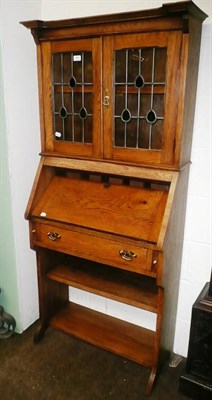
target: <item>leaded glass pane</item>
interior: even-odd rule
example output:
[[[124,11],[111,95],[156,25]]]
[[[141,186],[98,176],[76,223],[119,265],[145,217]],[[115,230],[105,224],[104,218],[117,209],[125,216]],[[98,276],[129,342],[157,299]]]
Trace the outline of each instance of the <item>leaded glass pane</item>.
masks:
[[[115,107],[116,115],[120,116],[125,106],[125,102],[124,101],[125,99],[124,94],[123,94],[119,92],[119,88],[117,85],[116,89],[115,98]]]
[[[63,53],[63,54],[61,58],[61,68],[63,68],[63,82],[68,82],[70,78],[70,73],[72,61],[72,58],[70,57],[70,53]]]
[[[134,95],[129,93],[128,96],[127,104],[129,109],[130,110],[133,117],[137,117],[138,104],[138,100],[137,96]]]
[[[60,54],[56,54],[54,55],[53,72],[53,82],[56,83],[60,82],[61,78],[61,58]]]
[[[146,83],[149,82],[149,83],[152,82],[153,65],[154,53],[153,49],[151,48],[141,49],[140,64],[140,66],[142,75],[144,78]]]
[[[118,147],[125,147],[125,124],[123,124],[120,118],[116,118],[115,121],[115,133],[116,131],[115,140],[115,146]]]
[[[93,73],[92,52],[71,52],[57,53],[52,55],[52,80],[53,102],[54,126],[54,136],[55,140],[59,140],[86,143],[92,143],[93,113]]]
[[[59,112],[61,105],[61,94],[56,92],[55,91],[54,98],[54,113],[59,113]]]
[[[140,105],[139,116],[142,118],[144,118],[150,109],[151,107],[151,95],[149,94],[145,94],[141,93],[139,97],[138,101],[140,101]]]
[[[139,122],[139,133],[138,148],[142,148],[147,149],[149,148],[149,124],[145,119],[141,119]]]
[[[139,53],[137,49],[135,50],[132,49],[126,53],[127,55],[127,63],[128,63],[126,71],[126,79],[125,81],[133,82],[135,81],[135,77],[139,75],[140,71],[139,70],[139,65],[138,61],[139,57]]]
[[[157,121],[157,116],[154,110],[150,109],[146,116],[146,118],[148,123],[153,124]]]
[[[88,116],[90,116],[90,118],[93,114],[93,100],[92,102],[93,95],[90,93],[85,93],[84,98],[84,104],[87,110]]]
[[[166,60],[166,53],[167,49],[165,48],[156,48],[155,51],[155,82],[165,82]]]
[[[163,121],[161,120],[157,120],[157,121],[152,127],[151,147],[154,149],[161,149],[162,143],[162,137]]]
[[[92,59],[92,53],[90,52],[85,52],[84,55],[84,78],[85,82],[92,82],[93,80],[93,76]]]
[[[60,118],[59,113],[55,115],[55,138],[56,140],[60,140],[62,139],[63,125],[63,121],[61,117]]]
[[[127,125],[126,145],[126,147],[133,148],[137,147],[137,133],[136,135],[137,127],[137,123],[136,119],[132,119]]]
[[[84,122],[84,139],[85,143],[92,143],[92,135],[93,125],[93,121],[92,116],[88,116]]]
[[[164,95],[159,94],[155,94],[153,100],[153,107],[155,111],[158,116],[160,115],[164,115]]]
[[[117,83],[121,83],[125,82],[126,76],[126,54],[125,50],[121,50],[116,52],[116,61],[115,76],[115,80]]]
[[[73,141],[76,142],[82,142],[82,130],[81,126],[83,123],[83,122],[80,118],[79,114],[77,114],[76,116],[75,114],[74,122],[74,126],[73,128],[74,132],[74,136]]]
[[[66,134],[66,140],[72,141],[72,118],[69,114],[69,117],[68,115],[64,122],[64,127]]]
[[[71,114],[73,110],[72,107],[73,107],[72,102],[72,97],[71,93],[64,93],[64,106],[66,107],[68,114]]]
[[[60,108],[59,115],[61,118],[66,118],[67,116],[67,111],[65,107],[63,106]]]
[[[144,86],[145,82],[143,77],[141,76],[143,75],[138,75],[135,80],[135,86],[138,88],[142,88]]]
[[[128,109],[124,109],[121,115],[121,120],[126,123],[130,121],[131,119],[131,114],[129,110]]]
[[[79,114],[80,118],[84,120],[85,118],[86,120],[87,115],[87,111],[85,107],[82,107],[80,110]]]
[[[76,78],[73,76],[71,76],[69,82],[69,83],[70,88],[75,88],[77,84]]]
[[[82,106],[82,102],[81,93],[75,93],[73,100],[73,106],[75,113],[77,113],[79,116],[79,112]]]
[[[83,54],[79,53],[76,53],[72,54],[72,67],[73,75],[75,78],[77,83],[81,83],[83,82],[84,66],[84,61]]]
[[[147,48],[123,49],[115,51],[114,77],[115,81],[114,96],[115,111],[114,120],[114,146],[128,148],[161,149],[163,132],[164,107],[166,69],[166,58],[167,48]]]

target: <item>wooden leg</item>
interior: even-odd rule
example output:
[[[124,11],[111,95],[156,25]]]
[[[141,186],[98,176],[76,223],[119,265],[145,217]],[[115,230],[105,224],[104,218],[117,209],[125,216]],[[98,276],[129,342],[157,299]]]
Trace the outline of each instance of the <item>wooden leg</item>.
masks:
[[[152,367],[149,378],[146,389],[146,395],[150,395],[152,390],[153,385],[155,380],[157,370],[156,367]]]
[[[48,326],[48,325],[41,322],[40,322],[35,334],[33,340],[35,344],[39,343],[40,341],[43,337]]]
[[[39,300],[39,306],[40,320],[39,325],[36,332],[34,336],[34,343],[38,343],[42,339],[49,324],[51,318],[64,303],[68,301],[69,297],[69,290],[67,285],[63,285],[58,282],[52,281],[46,276],[52,267],[59,265],[64,261],[64,257],[57,253],[44,248],[38,248],[37,251],[37,268],[38,278]]]

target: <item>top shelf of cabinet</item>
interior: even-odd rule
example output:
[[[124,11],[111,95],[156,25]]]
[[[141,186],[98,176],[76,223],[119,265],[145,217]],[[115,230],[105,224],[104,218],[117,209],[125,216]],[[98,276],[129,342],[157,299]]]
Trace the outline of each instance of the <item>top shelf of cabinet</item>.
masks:
[[[61,29],[60,34],[62,38],[70,37],[71,32],[79,34],[79,29],[82,31],[81,36],[85,36],[86,32],[88,34],[99,32],[108,33],[112,34],[117,32],[117,24],[126,30],[129,30],[132,23],[135,31],[138,21],[142,21],[143,29],[145,31],[153,29],[153,24],[155,29],[161,29],[161,19],[163,22],[165,29],[180,29],[185,31],[188,27],[186,20],[189,15],[202,22],[207,18],[207,14],[194,4],[193,1],[187,0],[189,1],[183,1],[164,4],[159,8],[121,13],[118,13],[110,15],[101,15],[89,17],[68,19],[61,20],[47,21],[38,20],[26,21],[20,22],[27,28],[31,29],[36,43],[43,40],[53,40],[58,37],[57,28]],[[171,18],[171,24],[168,18]]]

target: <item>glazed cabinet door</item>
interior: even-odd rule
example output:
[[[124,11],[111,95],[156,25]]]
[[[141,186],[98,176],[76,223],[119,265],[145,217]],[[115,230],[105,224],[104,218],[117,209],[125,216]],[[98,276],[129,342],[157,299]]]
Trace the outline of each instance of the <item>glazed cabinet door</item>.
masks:
[[[156,34],[151,33],[123,35],[104,38],[103,48],[104,60],[103,66],[104,70],[103,81],[104,139],[104,158],[130,162],[168,165],[172,164],[174,155],[175,137],[177,130],[177,116],[180,74],[180,64],[182,36],[181,32],[161,32]]]
[[[41,117],[43,132],[43,141],[42,145],[43,151],[85,157],[100,157],[101,149],[101,72],[101,39],[86,39],[48,42],[41,43],[40,50],[40,77],[41,105]]]

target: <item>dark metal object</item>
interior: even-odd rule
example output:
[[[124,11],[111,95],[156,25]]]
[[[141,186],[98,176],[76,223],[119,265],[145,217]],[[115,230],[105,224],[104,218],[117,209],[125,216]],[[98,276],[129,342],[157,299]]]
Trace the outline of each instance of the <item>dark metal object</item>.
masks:
[[[208,296],[212,298],[212,270],[211,272],[211,277],[209,285]]]
[[[212,304],[211,289],[212,283],[210,280],[204,287],[202,291],[192,307],[192,316],[190,334],[189,345],[186,369],[185,373],[180,377],[180,386],[181,390],[194,397],[196,400],[197,396],[203,400],[212,398]]]
[[[10,337],[14,332],[16,325],[15,319],[9,314],[5,312],[3,307],[1,305],[0,308],[0,339],[6,339]]]
[[[61,237],[61,235],[56,232],[48,232],[47,235],[48,238],[53,241],[59,240]]]
[[[190,334],[190,338],[188,354],[187,363],[187,372],[191,373],[197,376],[211,381],[212,386],[212,301],[208,305],[204,302],[207,298],[208,288],[208,284],[206,284],[201,294],[195,303],[193,307],[192,316],[192,320]]]
[[[137,254],[133,253],[135,252],[129,251],[123,249],[119,251],[120,255],[124,260],[129,261],[130,261],[137,257]]]
[[[211,313],[212,311],[212,270],[211,272],[211,277],[210,281],[207,285],[207,290],[206,288],[205,293],[204,295],[200,301],[200,303],[209,307],[210,309],[211,307]]]

